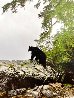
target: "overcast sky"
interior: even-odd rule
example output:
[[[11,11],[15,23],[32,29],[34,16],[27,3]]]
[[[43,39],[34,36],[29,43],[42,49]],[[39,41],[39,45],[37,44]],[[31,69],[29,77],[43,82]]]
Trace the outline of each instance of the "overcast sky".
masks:
[[[0,2],[0,59],[5,59],[6,61],[6,59],[10,60],[15,59],[13,60],[22,59],[29,59],[30,57],[30,52],[28,52],[28,49],[29,45],[35,46],[37,44],[33,41],[38,38],[41,32],[41,21],[38,17],[39,9],[38,11],[35,7],[34,9],[34,4],[32,3],[26,5],[25,10],[23,9],[25,8],[19,8],[17,13],[14,14],[9,11],[3,14],[2,15],[2,10],[1,6],[7,2],[12,1],[10,0],[2,0],[2,2]]]
[[[33,41],[38,38],[41,32],[41,21],[38,17],[38,14],[42,7],[41,6],[40,10],[37,10],[35,7],[34,9],[34,4],[36,4],[36,2],[33,2],[29,4],[29,3],[26,4],[25,11],[24,8],[19,8],[17,13],[11,13],[11,11],[5,12],[7,13],[2,14],[2,8],[1,8],[4,4],[9,2],[13,0],[1,0],[0,5],[0,60],[19,60],[30,59],[30,52],[28,52],[28,47],[30,46],[34,46],[37,44]],[[55,26],[52,32],[53,32],[52,35],[56,33],[56,31],[60,25],[58,23],[57,26]]]

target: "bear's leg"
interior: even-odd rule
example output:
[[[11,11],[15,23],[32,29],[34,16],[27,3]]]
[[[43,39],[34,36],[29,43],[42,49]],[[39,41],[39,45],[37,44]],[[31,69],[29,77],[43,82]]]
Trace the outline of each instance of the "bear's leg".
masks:
[[[31,54],[31,60],[33,60],[35,56],[33,52]]]
[[[43,58],[42,60],[42,64],[45,69],[46,67],[46,58]]]
[[[42,64],[45,69],[46,67],[46,60],[44,59],[40,59],[39,62],[39,64]]]
[[[31,58],[30,61],[32,64],[34,56],[34,55],[31,54]]]
[[[39,61],[37,57],[35,59],[37,63],[38,65],[39,63]]]

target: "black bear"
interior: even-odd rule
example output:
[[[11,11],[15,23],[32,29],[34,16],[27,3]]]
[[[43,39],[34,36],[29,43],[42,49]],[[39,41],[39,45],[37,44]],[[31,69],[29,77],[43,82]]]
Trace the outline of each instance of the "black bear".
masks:
[[[31,51],[31,60],[33,60],[35,58],[36,61],[40,63],[38,64],[42,64],[45,69],[46,67],[46,56],[44,52],[37,47],[29,46],[28,52],[29,51]]]

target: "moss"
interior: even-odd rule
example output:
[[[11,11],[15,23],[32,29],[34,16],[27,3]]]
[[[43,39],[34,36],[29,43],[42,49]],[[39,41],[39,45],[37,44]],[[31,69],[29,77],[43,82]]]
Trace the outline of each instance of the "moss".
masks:
[[[65,87],[72,87],[72,84],[64,84]]]
[[[13,68],[14,66],[14,64],[8,64],[9,69],[10,68]]]

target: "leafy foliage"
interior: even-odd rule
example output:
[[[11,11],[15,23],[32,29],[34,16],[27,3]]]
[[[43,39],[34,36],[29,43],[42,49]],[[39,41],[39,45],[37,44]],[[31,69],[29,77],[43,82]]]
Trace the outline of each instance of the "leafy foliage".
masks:
[[[39,17],[43,18],[42,26],[45,31],[46,32],[43,32],[45,37],[48,37],[46,36],[45,35],[47,34],[48,36],[48,32],[49,32],[49,36],[50,35],[52,27],[52,26],[56,24],[56,23],[61,21],[64,25],[65,28],[67,29],[73,26],[74,22],[73,20],[74,14],[74,1],[72,0],[41,0],[43,1],[39,0],[38,1],[38,3],[36,5],[37,9],[41,4],[42,2],[44,6],[43,10],[39,15]],[[17,11],[17,7],[19,6],[24,7],[27,1],[33,1],[31,0],[13,0],[12,2],[8,3],[3,6],[3,12],[7,11],[9,8],[13,11],[11,12],[16,12]],[[52,22],[54,17],[55,19],[56,17],[56,22],[54,23]],[[43,39],[43,36],[42,37]]]
[[[3,13],[7,11],[8,11],[9,7],[11,9],[13,13],[16,13],[17,11],[17,7],[19,6],[24,7],[26,2],[27,1],[31,1],[33,0],[14,0],[11,2],[6,4],[2,7],[3,9]]]
[[[52,60],[57,64],[67,62],[72,59],[73,59],[74,53],[74,32],[69,32],[65,31],[63,32],[62,30],[62,32],[58,34],[54,37],[53,46],[52,51],[51,49],[49,53],[48,51],[48,57],[50,60],[50,56]]]
[[[74,23],[73,19],[74,15],[74,8],[73,4],[74,6],[74,1],[72,0],[67,1],[69,0],[50,0],[49,4],[44,7],[43,12],[41,12],[41,17],[43,17],[43,24],[42,22],[43,27],[45,30],[46,31],[42,33],[44,33],[44,35],[49,35],[50,36],[51,31],[52,33],[52,28],[55,24],[56,26],[57,21],[59,24],[59,22],[63,23],[64,27],[64,29],[66,29],[68,31],[74,31],[73,27],[74,29]],[[56,22],[54,24],[53,22],[53,18],[56,18]],[[40,39],[43,39],[43,36],[40,36]],[[47,38],[47,36],[44,36],[44,38]]]

